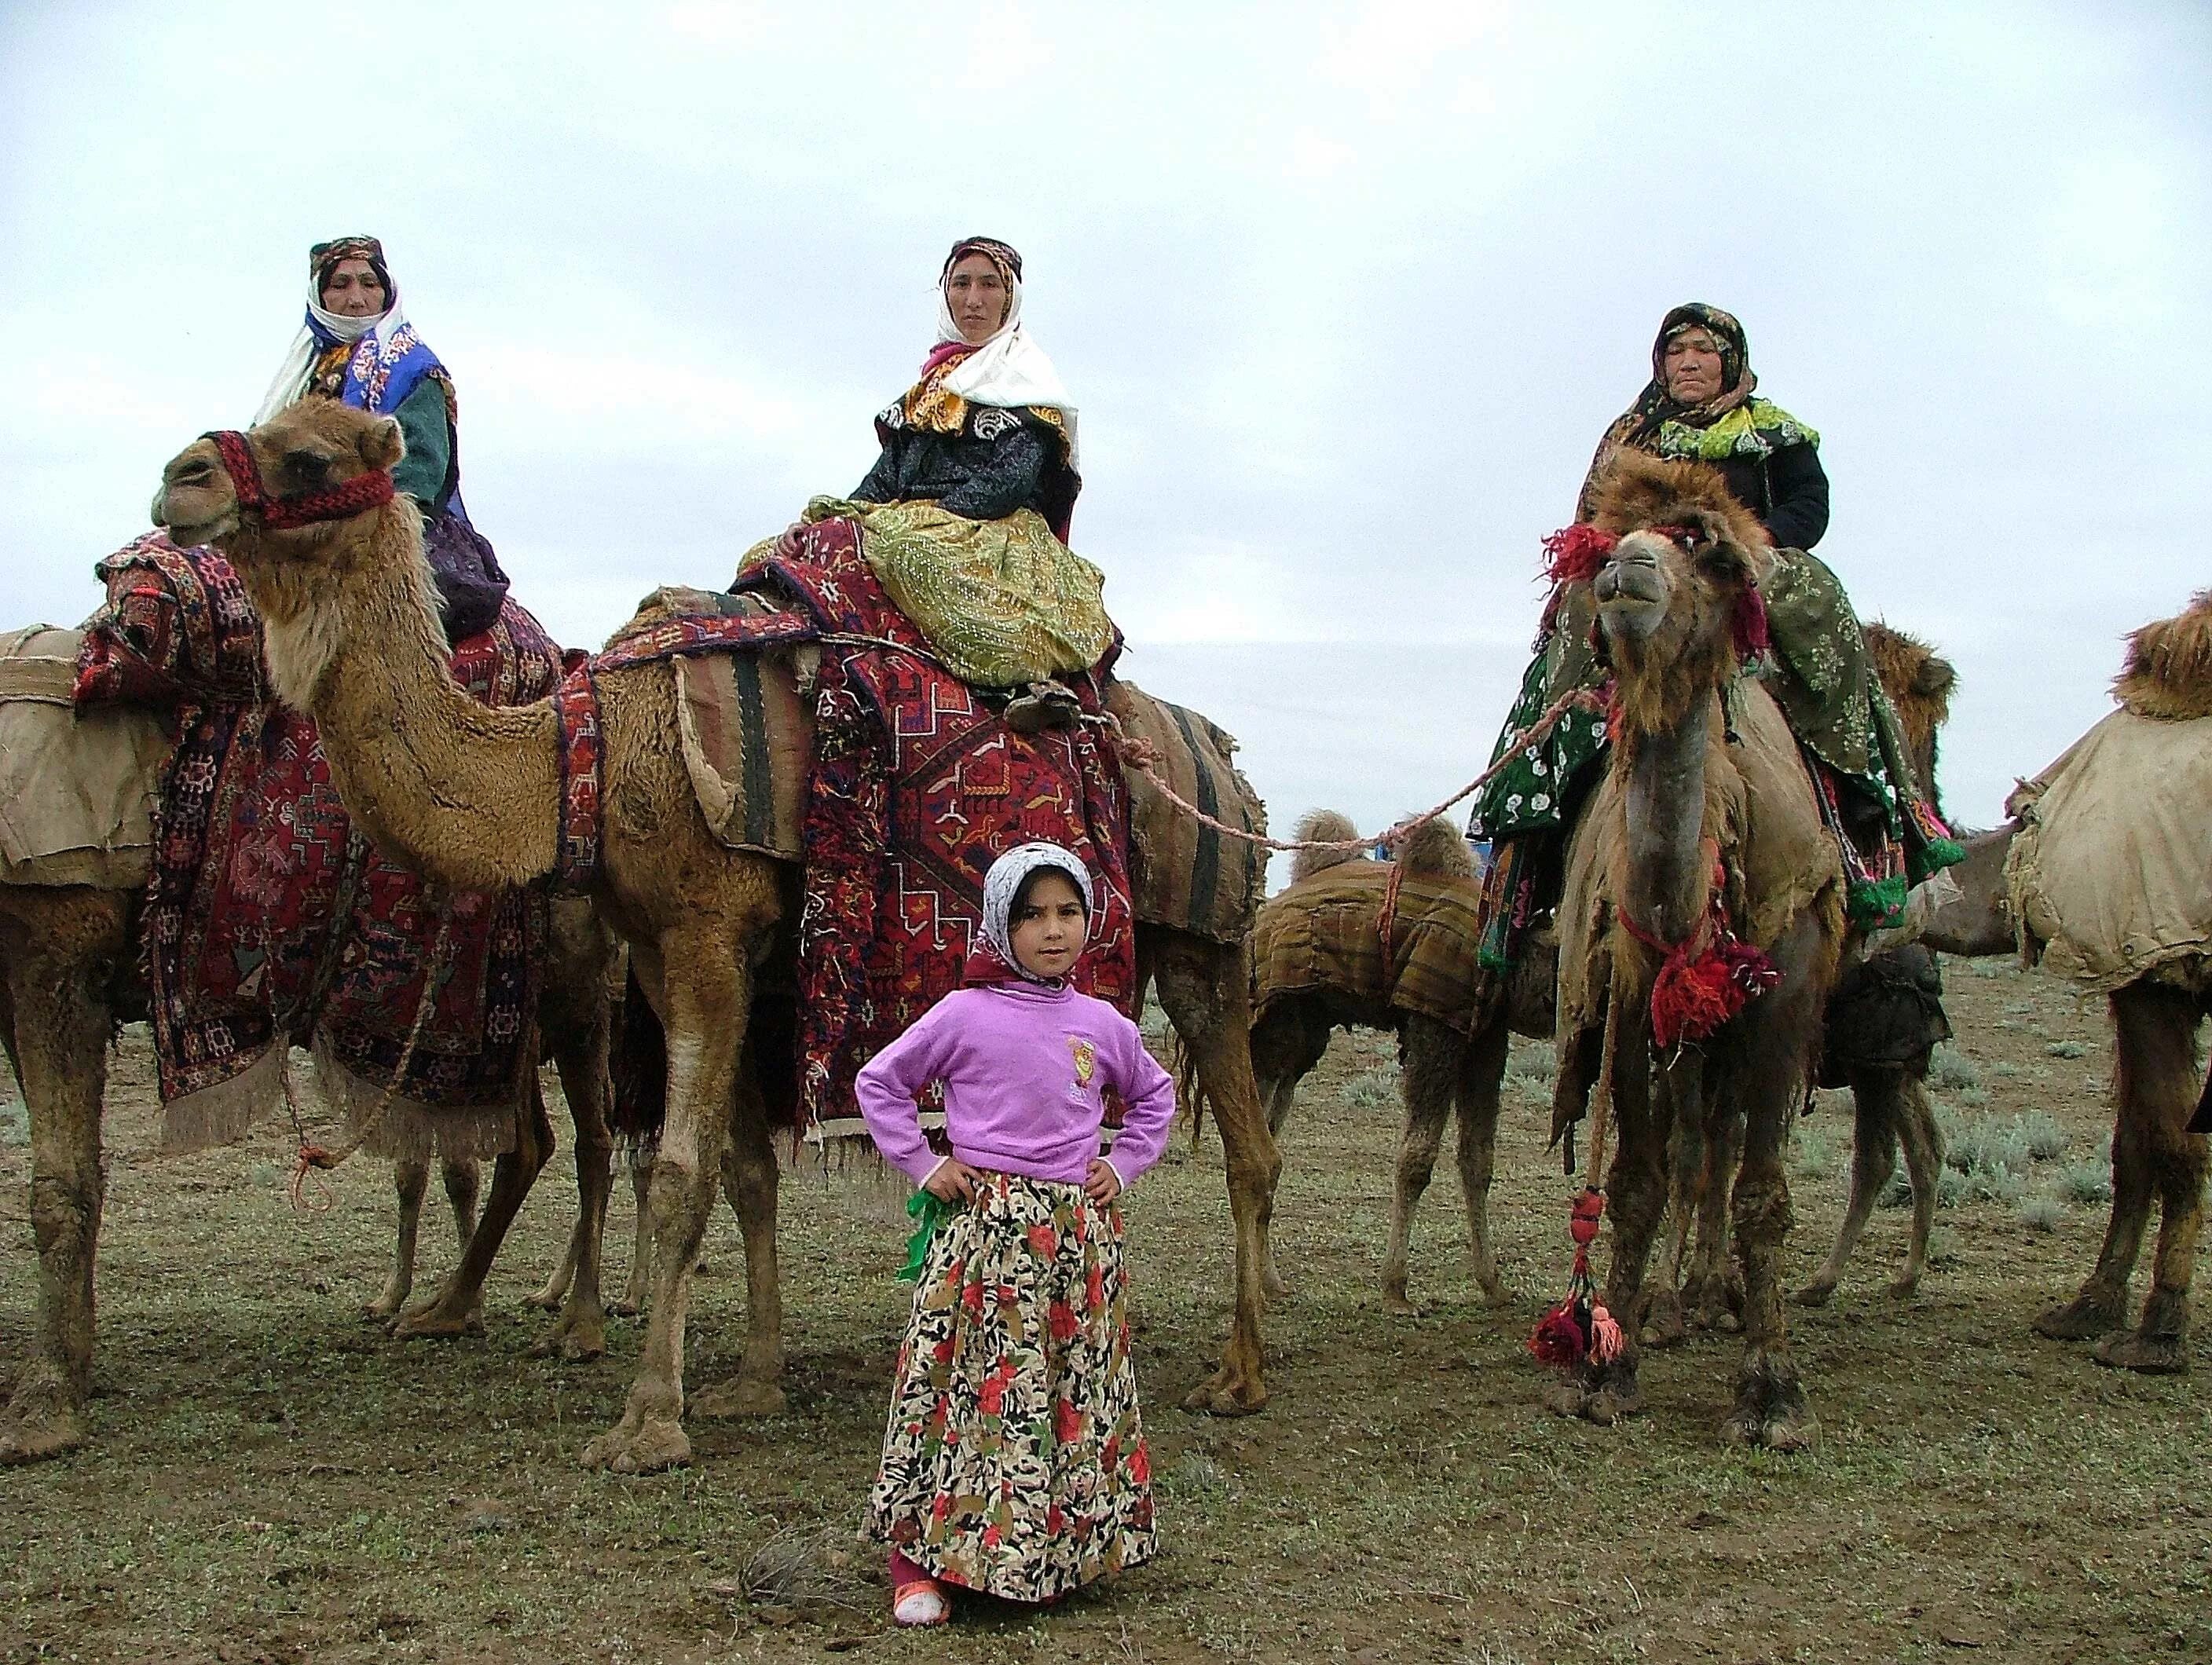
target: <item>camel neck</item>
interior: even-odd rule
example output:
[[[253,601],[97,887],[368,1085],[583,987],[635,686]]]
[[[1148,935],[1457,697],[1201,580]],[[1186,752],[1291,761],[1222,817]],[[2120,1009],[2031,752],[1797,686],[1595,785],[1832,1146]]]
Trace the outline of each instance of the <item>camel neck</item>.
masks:
[[[356,559],[334,562],[337,583],[291,608],[265,609],[272,672],[289,697],[303,701],[317,722],[332,777],[349,812],[382,853],[443,886],[478,890],[527,882],[553,869],[559,800],[556,723],[550,701],[512,709],[483,706],[454,684],[430,585],[410,513],[404,518],[380,515]]]
[[[1709,693],[1673,726],[1640,734],[1627,763],[1626,794],[1627,868],[1621,897],[1632,916],[1645,932],[1668,943],[1682,941],[1694,928],[1706,905],[1709,878],[1701,848],[1705,825],[1706,757],[1711,728]]]

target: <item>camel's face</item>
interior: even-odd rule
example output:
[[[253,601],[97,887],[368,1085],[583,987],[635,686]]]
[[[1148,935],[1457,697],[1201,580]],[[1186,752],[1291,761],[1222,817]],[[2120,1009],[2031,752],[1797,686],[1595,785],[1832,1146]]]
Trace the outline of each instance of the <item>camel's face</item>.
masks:
[[[1616,654],[1668,657],[1729,632],[1737,599],[1756,577],[1755,556],[1692,514],[1686,524],[1664,530],[1643,529],[1625,533],[1597,574],[1593,587],[1604,639]]]
[[[338,487],[371,470],[390,468],[404,452],[397,422],[325,400],[304,400],[248,434],[248,441],[266,489],[272,497],[294,497]],[[182,451],[164,470],[162,485],[153,503],[153,518],[180,544],[210,544],[228,538],[242,526],[238,495],[214,440],[204,436]],[[298,546],[295,553],[304,554],[328,540],[311,536],[262,541]]]

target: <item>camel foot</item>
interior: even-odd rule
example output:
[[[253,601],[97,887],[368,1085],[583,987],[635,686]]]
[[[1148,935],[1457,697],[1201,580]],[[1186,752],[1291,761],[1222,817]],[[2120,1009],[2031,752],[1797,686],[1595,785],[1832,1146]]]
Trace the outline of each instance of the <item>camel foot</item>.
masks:
[[[687,1408],[692,1415],[713,1419],[779,1415],[788,1407],[784,1390],[773,1380],[741,1374],[688,1397]]]
[[[2099,1364],[2148,1374],[2186,1374],[2191,1369],[2189,1339],[2185,1329],[2150,1333],[2140,1330],[2115,1332],[2100,1340],[2092,1355]]]
[[[84,1444],[89,1432],[81,1397],[71,1392],[58,1373],[34,1366],[21,1383],[0,1417],[0,1468],[47,1461]]]
[[[1794,1293],[1792,1299],[1797,1305],[1815,1308],[1826,1306],[1837,1289],[1837,1279],[1823,1273]]]
[[[1408,1297],[1404,1282],[1386,1282],[1382,1288],[1382,1304],[1385,1312],[1395,1316],[1413,1317],[1420,1316],[1420,1310]]]
[[[1506,1308],[1516,1304],[1518,1298],[1514,1291],[1501,1279],[1480,1285],[1482,1301],[1486,1307],[1492,1309]]]
[[[1266,1386],[1256,1376],[1225,1365],[1189,1394],[1183,1401],[1186,1411],[1224,1417],[1241,1416],[1256,1413],[1264,1407],[1269,1397]]]
[[[539,1358],[556,1358],[568,1363],[586,1363],[605,1356],[606,1346],[603,1322],[595,1316],[563,1318],[528,1349],[531,1357]]]
[[[1648,1301],[1640,1334],[1641,1342],[1644,1346],[1662,1349],[1678,1345],[1686,1337],[1687,1330],[1681,1295],[1670,1288],[1654,1291]]]
[[[421,1338],[447,1339],[482,1336],[486,1333],[480,1299],[471,1303],[465,1309],[454,1310],[441,1301],[398,1315],[387,1326],[387,1334],[394,1341]]]
[[[395,1291],[388,1289],[376,1298],[363,1303],[362,1316],[365,1321],[374,1323],[385,1322],[398,1316],[404,1308],[409,1291],[404,1289]]]
[[[1817,1449],[1820,1428],[1792,1365],[1760,1359],[1747,1364],[1741,1374],[1735,1407],[1722,1428],[1722,1439],[1727,1444],[1789,1453]]]
[[[1888,1295],[1896,1298],[1908,1298],[1917,1294],[1921,1274],[1916,1271],[1909,1271],[1900,1274],[1887,1287]]]
[[[1270,1268],[1262,1276],[1262,1294],[1268,1302],[1274,1302],[1287,1298],[1292,1292],[1291,1286],[1279,1273]]]
[[[1587,1420],[1598,1426],[1609,1426],[1642,1410],[1640,1389],[1635,1366],[1617,1361],[1600,1366],[1582,1365],[1571,1376],[1554,1382],[1546,1394],[1546,1407],[1555,1415]]]
[[[2101,1291],[2085,1291],[2071,1301],[2045,1310],[2033,1322],[2033,1332],[2050,1340],[2083,1340],[2099,1338],[2121,1327],[2124,1318],[2124,1295],[2108,1295]]]
[[[1698,1328],[1726,1334],[1740,1333],[1743,1328],[1741,1316],[1744,1299],[1741,1284],[1727,1274],[1716,1273],[1699,1280],[1694,1279],[1684,1292],[1683,1299],[1691,1323]]]
[[[628,1412],[616,1427],[590,1443],[581,1458],[586,1468],[624,1474],[644,1474],[689,1464],[692,1448],[678,1420],[658,1415],[641,1417]]]
[[[524,1297],[524,1305],[540,1310],[558,1311],[566,1299],[567,1289],[553,1284],[548,1285]]]

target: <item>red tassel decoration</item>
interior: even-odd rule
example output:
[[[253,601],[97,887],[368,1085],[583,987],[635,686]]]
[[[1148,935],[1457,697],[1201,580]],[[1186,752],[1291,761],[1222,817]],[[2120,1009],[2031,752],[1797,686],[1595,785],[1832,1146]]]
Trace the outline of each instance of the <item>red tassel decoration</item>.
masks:
[[[1767,611],[1761,593],[1755,585],[1746,587],[1738,596],[1731,622],[1733,645],[1740,657],[1751,657],[1768,653],[1771,646]]]
[[[1571,1213],[1569,1233],[1577,1248],[1566,1296],[1545,1313],[1528,1341],[1528,1352],[1540,1362],[1568,1369],[1593,1356],[1601,1362],[1617,1355],[1620,1341],[1620,1331],[1598,1302],[1589,1261],[1589,1249],[1597,1237],[1604,1205],[1602,1192],[1587,1188],[1576,1197]],[[1610,1328],[1610,1344],[1599,1320]],[[1611,1352],[1597,1351],[1609,1344]]]
[[[1546,574],[1555,585],[1593,580],[1607,557],[1617,545],[1618,538],[1587,523],[1577,523],[1558,531],[1544,540]]]
[[[1528,1350],[1540,1363],[1568,1369],[1580,1363],[1588,1351],[1588,1343],[1571,1297],[1545,1313],[1528,1341]]]

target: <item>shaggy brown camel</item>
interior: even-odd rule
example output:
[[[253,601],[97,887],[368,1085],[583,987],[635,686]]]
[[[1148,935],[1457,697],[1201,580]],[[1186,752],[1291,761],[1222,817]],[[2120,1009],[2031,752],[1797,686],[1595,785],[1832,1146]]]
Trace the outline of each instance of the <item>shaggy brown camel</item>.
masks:
[[[1785,1451],[1814,1444],[1818,1432],[1788,1346],[1778,1256],[1790,1219],[1783,1143],[1816,1050],[1844,939],[1841,864],[1785,720],[1763,685],[1741,676],[1740,628],[1769,557],[1762,532],[1710,466],[1624,453],[1598,492],[1596,526],[1618,538],[1593,580],[1601,635],[1618,679],[1611,722],[1614,758],[1570,843],[1560,934],[1555,1130],[1580,1117],[1595,1083],[1601,1115],[1607,1095],[1618,1141],[1604,1185],[1614,1244],[1603,1298],[1624,1332],[1616,1357],[1585,1359],[1551,1396],[1553,1409],[1605,1424],[1641,1408],[1638,1376],[1647,1259],[1668,1199],[1670,1133],[1680,1117],[1703,1117],[1707,1097],[1744,1122],[1743,1150],[1731,1192],[1731,1223],[1744,1284],[1745,1347],[1726,1438]],[[1655,989],[1723,942],[1731,927],[1743,945],[1761,951],[1781,978],[1697,1045],[1658,1055],[1653,1026],[1674,1010],[1655,1000]]]
[[[658,661],[600,676],[605,829],[592,897],[630,950],[632,966],[667,1036],[667,1111],[651,1182],[653,1270],[641,1360],[620,1422],[586,1448],[585,1462],[627,1473],[659,1469],[689,1460],[682,1361],[690,1279],[726,1148],[732,1145],[747,1261],[750,1328],[737,1378],[690,1406],[703,1414],[780,1407],[781,1315],[775,1240],[776,1162],[761,1096],[740,1091],[739,1065],[756,975],[796,893],[797,870],[720,844],[704,818],[681,757],[674,670]],[[279,532],[243,510],[215,440],[203,437],[167,467],[156,514],[178,538],[223,547],[266,623],[269,663],[280,696],[316,717],[341,799],[377,848],[439,884],[471,889],[531,882],[555,871],[562,787],[555,703],[489,709],[466,697],[446,676],[416,514],[403,499],[340,520]],[[1155,978],[1163,1005],[1194,1054],[1223,1125],[1237,1249],[1237,1318],[1218,1373],[1191,1396],[1199,1408],[1241,1413],[1265,1402],[1258,1328],[1261,1247],[1278,1163],[1250,1076],[1246,991],[1239,949],[1154,927],[1140,933],[1139,975]],[[274,497],[319,493],[392,465],[403,452],[397,423],[325,402],[303,401],[246,436],[253,463]]]
[[[2076,1296],[2036,1317],[2035,1332],[2056,1340],[2094,1340],[2098,1363],[2156,1374],[2189,1370],[2189,1297],[2212,1157],[2212,1139],[2189,1128],[2200,1096],[2199,1027],[2212,1008],[2212,892],[2203,836],[2212,775],[2212,592],[2206,591],[2182,614],[2135,632],[2114,692],[2122,705],[2008,803],[2012,823],[1969,842],[1969,860],[1955,871],[1960,894],[1928,915],[1922,940],[1948,953],[1988,954],[2016,947],[2087,992],[2106,992],[2115,1041],[2112,1212],[2096,1262]],[[2131,1278],[2154,1203],[2161,1214],[2149,1288],[2135,1329],[2125,1328]]]
[[[1398,1035],[1404,1110],[1382,1280],[1385,1309],[1410,1315],[1406,1267],[1412,1226],[1452,1110],[1460,1114],[1457,1153],[1474,1276],[1490,1305],[1511,1299],[1491,1248],[1486,1210],[1509,1033],[1551,1039],[1555,950],[1547,933],[1533,941],[1499,1001],[1473,960],[1480,895],[1470,853],[1457,834],[1438,822],[1436,841],[1406,853],[1408,867],[1455,891],[1450,907],[1426,910],[1421,927],[1468,934],[1462,952],[1431,951],[1437,970],[1462,985],[1432,1012],[1410,1010],[1384,987],[1352,987],[1347,952],[1316,956],[1295,989],[1275,987],[1285,976],[1269,947],[1287,921],[1323,909],[1331,921],[1306,921],[1305,932],[1376,940],[1388,867],[1342,852],[1302,852],[1293,864],[1291,884],[1268,902],[1255,928],[1255,1070],[1279,1142],[1301,1079],[1318,1063],[1334,1025],[1394,1030]],[[1915,1201],[1908,1266],[1893,1290],[1910,1291],[1924,1267],[1943,1146],[1923,1085],[1929,1048],[1903,1063],[1850,1062],[1843,1072],[1855,1102],[1855,1157],[1851,1201],[1829,1262],[1797,1298],[1811,1305],[1826,1299],[1893,1170],[1903,1141]],[[1653,1288],[1645,1324],[1646,1345],[1667,1346],[1684,1335],[1691,1319],[1711,1328],[1735,1328],[1741,1292],[1725,1273],[1727,1186],[1711,1175],[1732,1171],[1729,1128],[1711,1145],[1677,1128],[1671,1210],[1675,1220],[1665,1276]],[[1938,734],[1956,681],[1954,669],[1924,643],[1878,622],[1864,626],[1870,662],[1893,702],[1921,780],[1933,781]],[[1303,841],[1340,841],[1358,836],[1347,817],[1321,809],[1300,819],[1295,836]],[[1684,1278],[1692,1224],[1698,1251]],[[1269,1291],[1281,1292],[1270,1257]]]
[[[105,1180],[100,1129],[108,1042],[121,1022],[145,1006],[136,939],[139,890],[0,884],[0,1036],[27,1103],[32,1136],[31,1217],[40,1261],[40,1310],[30,1357],[0,1419],[0,1465],[46,1459],[85,1441],[95,1338],[94,1274]],[[580,903],[556,906],[539,1023],[575,1119],[580,1206],[568,1253],[580,1268],[556,1324],[536,1350],[580,1360],[605,1351],[597,1261],[610,1181],[611,1143],[605,1131],[608,1007],[604,987],[613,945]],[[429,1165],[418,1160],[394,1164],[401,1213],[393,1267],[384,1290],[365,1310],[399,1334],[444,1333],[480,1326],[481,1284],[491,1256],[475,1249],[476,1164],[449,1160],[442,1165],[464,1253],[461,1263],[436,1298],[418,1314],[402,1311],[413,1281],[416,1237]],[[525,1121],[545,1121],[542,1102]]]

